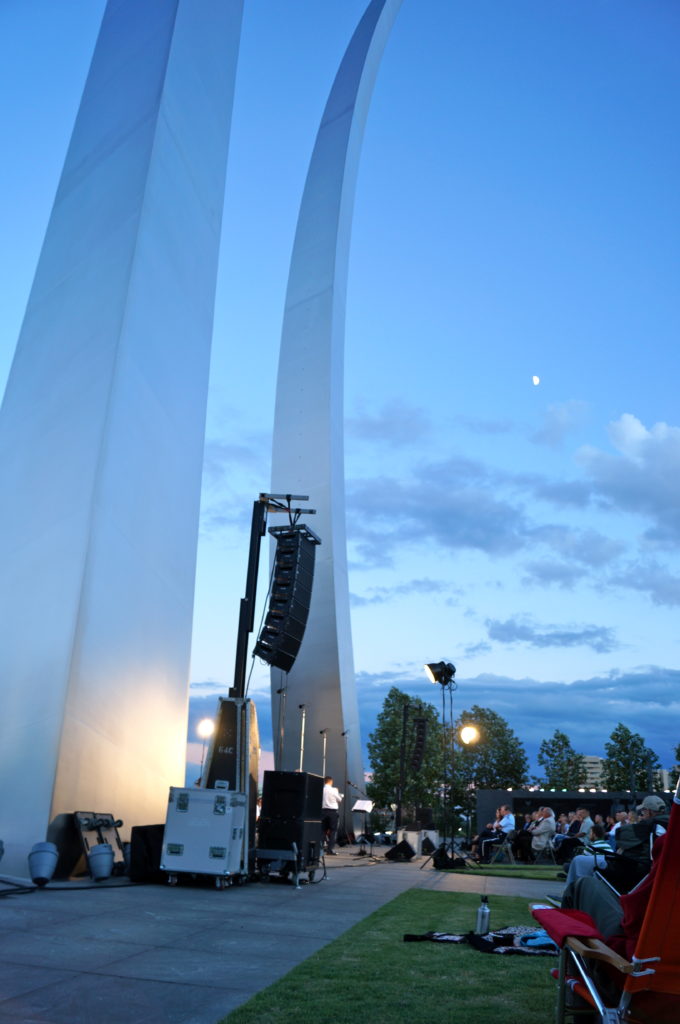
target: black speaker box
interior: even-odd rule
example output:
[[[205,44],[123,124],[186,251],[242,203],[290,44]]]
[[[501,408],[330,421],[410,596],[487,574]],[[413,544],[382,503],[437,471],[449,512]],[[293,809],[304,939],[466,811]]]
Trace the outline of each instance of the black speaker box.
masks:
[[[440,846],[434,853],[432,857],[432,862],[435,869],[440,870],[458,870],[466,868],[466,861],[458,856],[450,856],[446,851],[445,846]]]
[[[291,819],[320,820],[324,780],[320,776],[304,772],[265,771],[263,781],[262,804],[261,817],[272,819],[278,818]]]
[[[133,826],[131,830],[129,878],[132,882],[143,883],[166,884],[167,878],[166,873],[160,870],[164,831],[165,825]]]
[[[302,642],[310,609],[314,570],[316,542],[302,529],[298,528],[277,534],[277,544],[269,609],[253,653],[274,667],[280,668],[287,672],[292,668]]]
[[[323,838],[320,820],[269,818],[261,816],[258,823],[258,843],[256,856],[272,851],[290,851],[294,842],[297,848],[301,865],[318,862],[321,856]]]
[[[406,840],[403,840],[392,847],[385,853],[385,858],[392,861],[399,862],[409,861],[415,856],[415,852],[411,846]]]
[[[421,848],[422,853],[427,855],[431,854],[435,851],[435,847],[431,840],[426,836],[422,841]]]
[[[435,826],[434,824],[433,809],[429,807],[416,807],[415,817],[419,828],[423,830],[434,830]]]

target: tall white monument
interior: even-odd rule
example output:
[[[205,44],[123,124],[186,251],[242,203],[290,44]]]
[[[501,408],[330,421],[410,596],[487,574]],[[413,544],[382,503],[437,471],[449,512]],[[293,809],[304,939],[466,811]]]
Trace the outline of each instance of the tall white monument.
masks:
[[[343,439],[343,379],[345,300],[352,215],[361,146],[377,69],[402,0],[371,0],[350,42],[334,82],[318,132],[301,203],[287,289],[278,376],[273,449],[272,491],[306,494],[317,511],[312,525],[323,541],[316,554],[316,568],[310,613],[301,650],[287,678],[280,669],[272,669],[272,694],[277,766],[288,771],[298,768],[300,755],[301,704],[305,705],[304,769],[320,773],[324,767],[343,788],[348,780],[363,788],[362,757],[352,649],[346,550]],[[350,806],[356,790],[348,790],[344,807]],[[283,719],[283,745],[276,723]]]
[[[130,825],[163,821],[169,785],[184,784],[188,679],[208,369],[228,144],[243,0],[109,0],[50,218],[0,416],[0,678],[3,696],[0,730],[0,837],[7,847],[2,871],[26,874],[26,854],[57,815],[82,810],[114,813]]]

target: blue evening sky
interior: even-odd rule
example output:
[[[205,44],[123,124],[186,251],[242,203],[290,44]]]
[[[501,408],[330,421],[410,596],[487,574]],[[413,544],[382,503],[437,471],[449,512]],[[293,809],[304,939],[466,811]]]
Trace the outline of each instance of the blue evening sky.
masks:
[[[619,720],[640,733],[670,768],[680,708],[680,413],[678,409],[678,341],[680,4],[665,0],[405,0],[381,65],[365,138],[354,218],[346,329],[346,477],[355,664],[364,740],[391,685],[439,703],[422,672],[423,662],[444,658],[458,665],[457,711],[480,703],[505,716],[534,761],[539,742],[560,727],[582,753],[598,754]],[[275,379],[286,279],[299,201],[319,119],[339,61],[365,5],[364,0],[247,0],[233,124],[215,327],[195,608],[190,732],[230,684],[239,599],[243,593],[251,501],[268,487]],[[0,7],[0,84],[3,157],[0,170],[0,392],[4,385],[102,12],[104,0],[2,0]],[[267,666],[256,663],[252,679],[265,749],[271,749]]]

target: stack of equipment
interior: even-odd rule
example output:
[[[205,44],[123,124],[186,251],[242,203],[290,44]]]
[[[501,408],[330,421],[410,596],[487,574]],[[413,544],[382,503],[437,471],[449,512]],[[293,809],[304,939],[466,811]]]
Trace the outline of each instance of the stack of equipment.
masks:
[[[321,811],[323,788],[323,779],[319,776],[304,772],[266,771],[264,775],[262,811],[258,824],[258,843],[256,851],[257,863],[261,876],[266,876],[273,870],[285,875],[293,872],[296,886],[300,872],[307,872],[311,882],[321,857],[323,839],[321,823]]]
[[[164,833],[160,868],[168,873],[168,882],[176,885],[179,873],[213,876],[217,887],[222,888],[234,881],[242,882],[244,876],[246,813],[246,794],[230,792],[227,788],[208,790],[171,787]]]

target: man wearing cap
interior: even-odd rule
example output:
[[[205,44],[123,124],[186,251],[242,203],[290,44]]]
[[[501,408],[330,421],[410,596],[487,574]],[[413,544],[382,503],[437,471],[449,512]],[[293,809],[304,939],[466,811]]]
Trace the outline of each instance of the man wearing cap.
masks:
[[[650,845],[650,852],[654,839],[664,834],[668,823],[668,813],[665,801],[660,797],[655,795],[651,795],[644,798],[641,804],[637,806],[636,810],[639,816],[640,821],[649,823]]]

